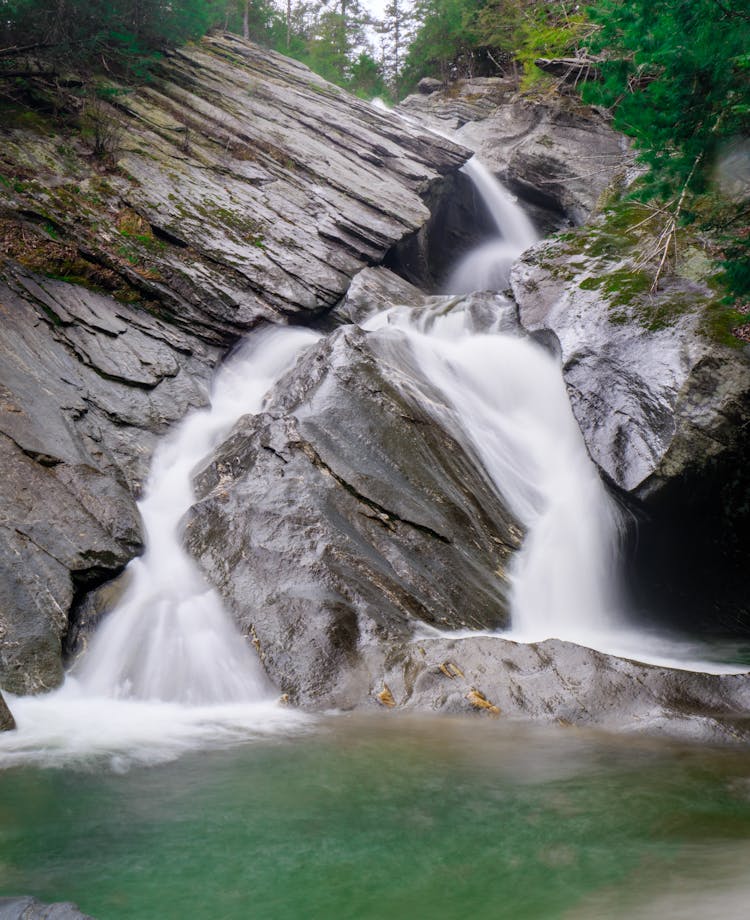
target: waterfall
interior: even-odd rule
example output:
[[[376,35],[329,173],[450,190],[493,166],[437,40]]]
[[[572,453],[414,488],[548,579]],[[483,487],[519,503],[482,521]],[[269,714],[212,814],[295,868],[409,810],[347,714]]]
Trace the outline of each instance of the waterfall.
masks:
[[[481,197],[498,231],[498,236],[480,245],[468,253],[452,271],[445,285],[446,292],[458,294],[484,290],[501,291],[508,287],[510,269],[522,252],[538,241],[538,236],[530,220],[511,195],[476,157],[472,157],[461,170],[470,178]]]
[[[465,326],[458,331],[454,324],[450,336],[419,341],[418,350],[423,370],[455,408],[463,428],[497,489],[526,530],[526,538],[511,568],[512,636],[526,642],[555,636],[580,640],[614,626],[618,619],[616,590],[619,548],[620,518],[589,456],[569,402],[558,361],[532,341],[520,337],[475,335]],[[507,287],[510,269],[521,253],[539,239],[528,217],[493,175],[474,157],[464,167],[494,221],[499,237],[477,247],[460,262],[446,285],[451,293],[465,293],[468,288],[498,290]]]
[[[588,639],[616,624],[618,603],[616,589],[620,515],[608,496],[590,457],[570,406],[558,360],[533,341],[518,335],[474,332],[469,312],[459,306],[445,315],[429,314],[416,320],[408,310],[396,310],[371,318],[368,328],[389,328],[409,341],[422,373],[444,397],[453,412],[442,416],[441,424],[453,429],[479,459],[494,486],[526,531],[522,548],[515,556],[510,572],[512,628],[511,637],[526,642],[552,637]]]
[[[257,658],[224,609],[216,591],[206,585],[196,565],[182,547],[179,523],[194,501],[191,477],[195,466],[206,457],[241,415],[260,412],[264,395],[296,357],[301,348],[319,338],[316,334],[302,329],[276,328],[257,334],[223,366],[216,379],[210,408],[192,414],[159,447],[155,455],[144,499],[139,504],[145,535],[146,554],[129,564],[129,584],[122,600],[99,628],[77,674],[82,687],[96,695],[206,704],[252,700],[268,693]]]
[[[205,583],[194,562],[182,548],[180,521],[194,500],[191,479],[196,466],[223,439],[240,416],[261,411],[264,396],[304,349],[320,337],[318,333],[297,328],[276,327],[255,333],[217,372],[209,408],[191,414],[157,447],[143,500],[139,504],[145,532],[146,553],[129,564],[124,596],[96,630],[86,654],[59,690],[38,697],[10,698],[19,730],[0,737],[3,762],[89,762],[92,757],[105,756],[114,770],[125,769],[132,763],[159,763],[189,750],[307,726],[307,718],[277,704],[255,653],[224,608],[217,593]]]

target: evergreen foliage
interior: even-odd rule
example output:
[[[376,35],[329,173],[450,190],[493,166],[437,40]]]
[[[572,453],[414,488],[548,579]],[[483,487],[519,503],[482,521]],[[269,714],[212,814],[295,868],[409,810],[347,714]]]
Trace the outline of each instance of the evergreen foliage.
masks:
[[[74,65],[96,62],[106,67],[114,65],[129,67],[136,61],[153,55],[170,45],[174,46],[201,35],[218,22],[224,10],[219,0],[100,0],[1,0],[0,5],[0,55],[7,60],[26,50],[43,50]]]
[[[648,171],[640,186],[640,197],[664,204],[676,229],[680,223],[697,222],[717,235],[723,247],[724,280],[735,296],[750,297],[750,256],[748,249],[750,197],[747,180],[731,189],[719,174],[733,150],[747,167],[750,160],[750,12],[744,0],[599,0],[589,15],[600,26],[591,47],[606,58],[601,66],[603,82],[587,87],[584,98],[613,108],[616,127],[633,137]]]

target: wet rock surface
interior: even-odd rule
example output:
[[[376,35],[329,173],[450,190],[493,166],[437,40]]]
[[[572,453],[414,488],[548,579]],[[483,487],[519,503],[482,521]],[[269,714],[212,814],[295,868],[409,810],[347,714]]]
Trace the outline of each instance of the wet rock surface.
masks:
[[[4,479],[0,502],[0,635],[0,684],[16,694],[52,689],[62,678],[61,644],[77,594],[118,572],[141,547],[141,527],[135,501],[147,474],[155,441],[185,412],[206,402],[212,366],[220,351],[130,306],[77,286],[39,277],[6,263],[0,274],[0,450]]]
[[[16,729],[15,720],[1,693],[0,695],[0,732]]]
[[[482,636],[464,638],[430,637],[391,647],[382,662],[374,663],[368,706],[386,705],[394,711],[411,710],[451,713],[476,713],[484,717],[531,719],[535,721],[597,727],[618,732],[643,732],[706,742],[750,741],[747,712],[750,705],[750,676],[705,674],[646,665],[555,639],[528,645],[497,637]]]
[[[711,336],[706,329],[707,308],[717,296],[706,284],[677,273],[663,278],[658,291],[650,292],[651,277],[626,254],[591,257],[576,238],[547,240],[525,254],[512,271],[511,281],[523,324],[530,330],[552,329],[560,342],[564,372],[572,406],[591,456],[614,483],[634,499],[628,574],[633,609],[645,623],[660,622],[695,634],[745,636],[750,618],[747,584],[746,550],[750,536],[747,465],[750,454],[750,352],[747,347],[729,347]],[[597,247],[601,238],[587,231]]]
[[[633,289],[645,276],[628,262],[595,262],[572,254],[566,242],[552,239],[527,252],[514,268],[510,279],[524,326],[531,330],[547,328],[555,332],[562,348],[563,369],[576,416],[593,460],[623,489],[645,497],[691,468],[705,466],[724,452],[736,448],[750,416],[750,357],[747,349],[726,347],[701,332],[702,310],[713,294],[705,285],[678,277],[669,278],[658,292],[639,296]],[[648,302],[648,315],[642,313],[644,297]],[[612,280],[617,280],[623,290],[613,289]]]
[[[314,708],[357,704],[369,680],[365,656],[425,625],[446,628],[498,628],[508,622],[505,571],[510,554],[520,544],[521,530],[492,488],[468,445],[460,441],[459,424],[439,393],[425,383],[401,335],[346,326],[311,348],[279,386],[263,414],[242,419],[195,481],[199,500],[188,516],[185,541],[209,580],[218,588],[245,633],[251,637],[273,682],[294,701]]]
[[[320,79],[298,63],[233,37],[215,35],[165,57],[153,81],[135,91],[119,87],[80,114],[91,130],[106,123],[111,130],[107,161],[95,158],[81,133],[57,134],[57,121],[37,130],[11,121],[2,127],[0,209],[0,447],[4,476],[0,505],[0,685],[14,693],[43,692],[62,680],[61,647],[82,594],[118,572],[142,547],[136,501],[145,480],[156,439],[190,409],[206,403],[212,370],[227,347],[261,320],[319,313],[340,300],[357,270],[381,258],[394,243],[423,224],[444,180],[469,154],[448,142],[435,143]]]

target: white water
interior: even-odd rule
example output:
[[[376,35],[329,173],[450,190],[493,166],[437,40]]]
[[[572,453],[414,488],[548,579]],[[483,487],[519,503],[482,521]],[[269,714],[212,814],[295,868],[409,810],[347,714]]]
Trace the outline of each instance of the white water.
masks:
[[[471,179],[482,198],[497,228],[498,236],[482,244],[467,254],[453,270],[444,287],[448,293],[469,293],[475,291],[502,291],[508,287],[511,267],[523,252],[540,239],[531,222],[512,196],[476,158],[472,157],[462,169]]]
[[[0,756],[5,764],[30,759],[47,763],[68,762],[100,755],[110,756],[113,767],[123,767],[133,760],[150,763],[175,757],[185,750],[303,725],[306,717],[277,706],[256,656],[224,608],[216,591],[208,587],[180,541],[180,521],[194,500],[191,479],[195,467],[228,432],[241,415],[260,412],[266,392],[319,335],[307,330],[277,327],[255,334],[221,369],[216,378],[210,408],[190,414],[157,448],[144,498],[140,504],[147,552],[128,567],[128,585],[122,600],[99,627],[79,667],[59,691],[33,698],[8,698],[20,730],[0,736]]]
[[[512,627],[504,636],[525,643],[558,637],[609,653],[672,667],[716,673],[742,673],[748,669],[706,661],[695,644],[634,629],[627,624],[620,589],[620,538],[624,523],[590,459],[569,402],[559,363],[534,343],[519,337],[474,334],[467,314],[459,310],[458,315],[429,318],[429,336],[402,312],[374,320],[373,325],[398,324],[411,339],[423,371],[455,409],[462,427],[498,491],[527,531],[522,548],[515,556],[510,573]],[[447,293],[505,289],[512,263],[538,239],[533,226],[513,198],[475,157],[464,166],[496,223],[499,236],[469,253],[457,266],[446,285]]]

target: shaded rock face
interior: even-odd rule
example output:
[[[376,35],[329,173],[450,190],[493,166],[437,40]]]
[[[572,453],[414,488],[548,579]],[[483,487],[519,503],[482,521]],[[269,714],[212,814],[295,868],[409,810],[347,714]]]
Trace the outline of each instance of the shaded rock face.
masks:
[[[497,637],[470,637],[466,638],[426,638],[390,648],[370,689],[369,706],[381,704],[391,709],[461,713],[474,712],[484,717],[531,719],[540,722],[595,726],[613,731],[646,732],[706,742],[748,741],[750,737],[746,716],[750,702],[750,677],[746,675],[711,675],[644,665],[555,639],[527,646]]]
[[[77,647],[76,613],[81,594],[117,573],[142,547],[136,501],[146,476],[157,437],[191,408],[205,404],[212,370],[227,346],[261,320],[314,315],[340,300],[354,274],[423,224],[445,178],[469,155],[449,142],[435,143],[328,84],[297,63],[232,37],[215,36],[166,57],[155,79],[142,89],[115,94],[84,115],[117,126],[109,156],[118,168],[109,171],[93,157],[80,136],[56,135],[57,122],[38,132],[11,124],[0,126],[0,172],[13,180],[0,184],[0,442],[4,479],[0,503],[0,685],[16,694],[48,690],[62,680],[61,647],[68,632]],[[48,278],[42,273],[77,279],[80,285]],[[81,623],[91,622],[91,610],[82,606]]]
[[[394,641],[408,638],[416,627],[495,629],[507,624],[508,610],[504,575],[509,554],[520,545],[521,530],[494,491],[470,449],[456,433],[459,424],[441,396],[424,381],[403,338],[387,329],[371,333],[348,325],[310,349],[278,387],[264,414],[241,420],[195,481],[199,500],[188,515],[185,543],[255,645],[272,680],[295,702],[316,707],[355,705],[369,682],[367,656]]]
[[[547,230],[558,228],[565,222],[581,225],[595,208],[600,197],[623,172],[630,159],[626,139],[613,130],[602,115],[569,97],[559,96],[543,100],[527,100],[515,92],[515,83],[506,77],[464,81],[449,93],[416,94],[407,98],[399,107],[404,113],[426,127],[445,132],[476,153],[482,161],[509,189],[526,203],[540,228]]]
[[[16,729],[15,720],[1,693],[0,695],[0,732]]]
[[[629,568],[635,606],[671,624],[702,632],[746,634],[749,623],[746,547],[750,531],[750,479],[746,474],[750,443],[750,355],[747,349],[726,347],[703,335],[701,312],[713,293],[704,285],[676,275],[664,280],[659,292],[648,295],[647,303],[631,289],[641,276],[627,260],[594,260],[576,255],[566,240],[549,240],[527,252],[513,270],[511,281],[523,324],[530,329],[552,329],[561,344],[564,373],[574,411],[591,456],[616,485],[634,497],[635,528]],[[613,279],[625,287],[616,291]]]

